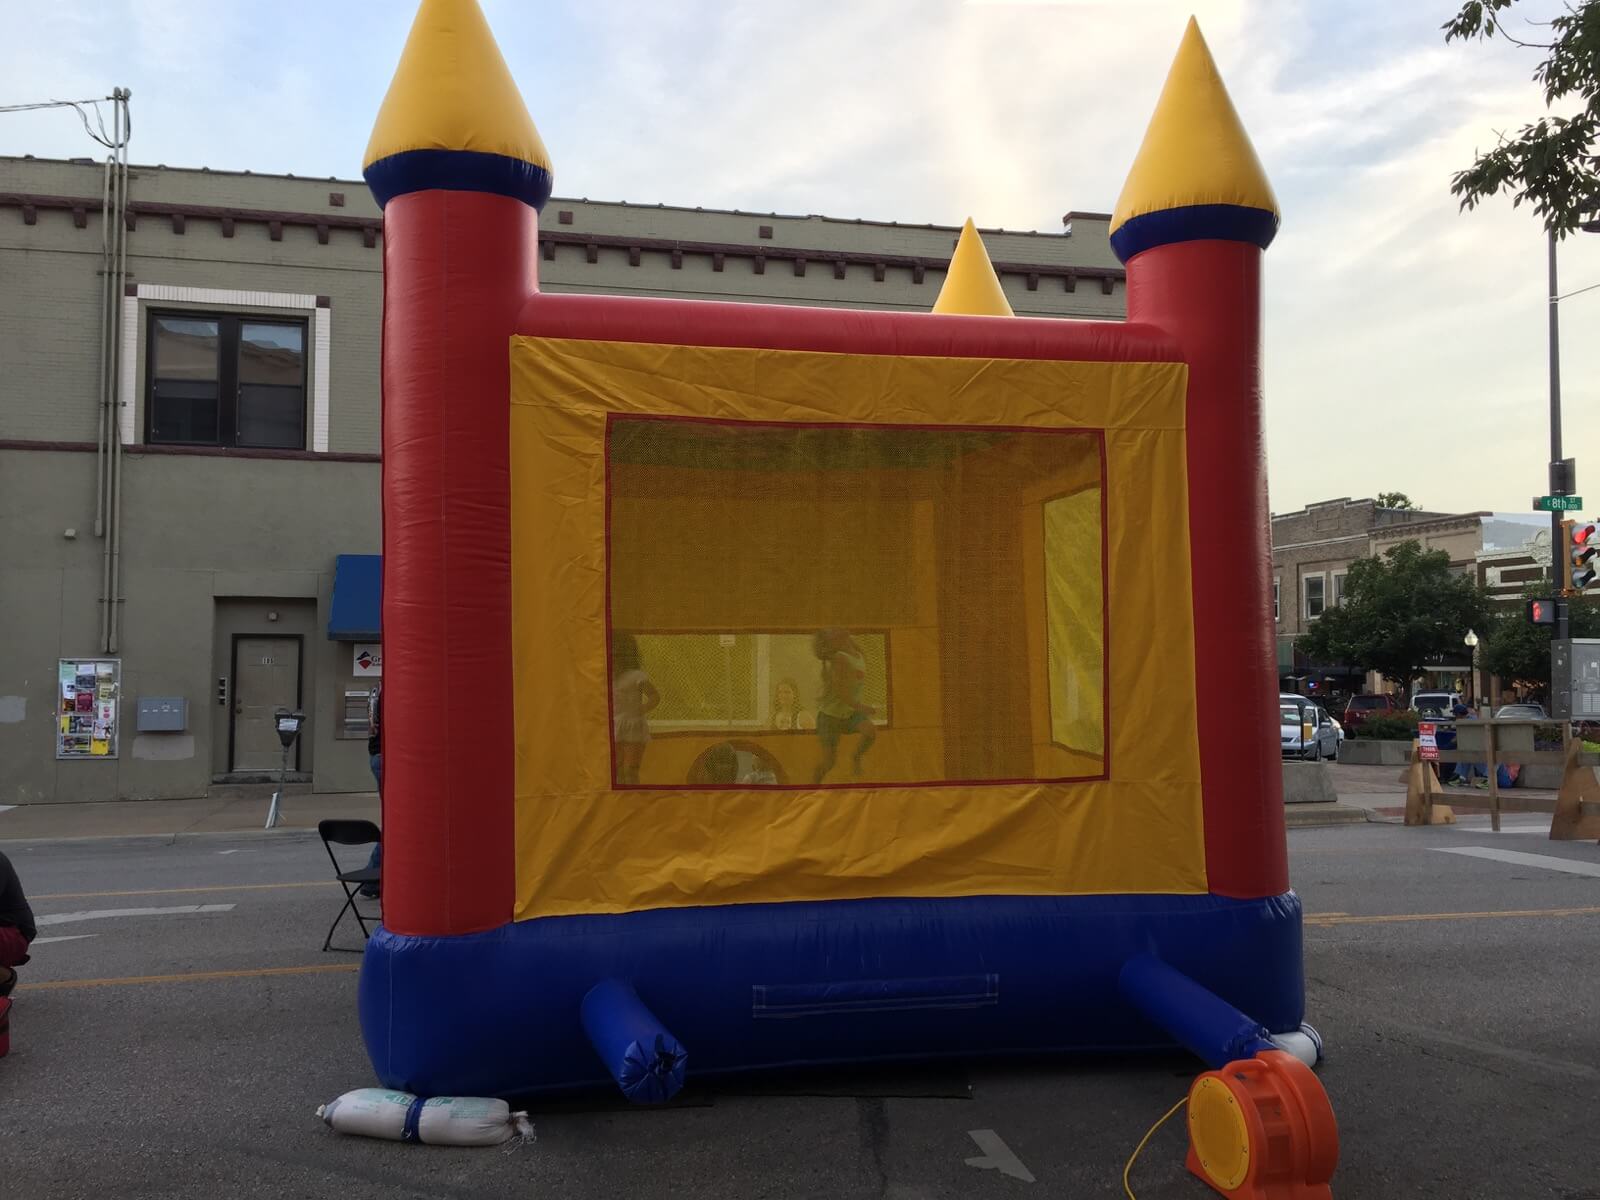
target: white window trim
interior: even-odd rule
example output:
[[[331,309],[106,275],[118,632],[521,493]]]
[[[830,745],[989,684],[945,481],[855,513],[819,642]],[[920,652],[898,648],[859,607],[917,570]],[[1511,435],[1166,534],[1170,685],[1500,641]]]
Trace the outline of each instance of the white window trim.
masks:
[[[123,298],[123,335],[119,425],[123,443],[128,446],[137,442],[136,427],[140,301],[218,305],[255,309],[295,309],[312,311],[312,370],[310,408],[311,451],[323,453],[329,450],[329,415],[331,335],[331,308],[318,306],[316,295],[185,287],[155,284],[138,284],[135,295]]]
[[[1322,612],[1326,612],[1330,606],[1328,601],[1329,595],[1328,588],[1327,571],[1320,572],[1306,572],[1301,575],[1301,610],[1303,620],[1309,621],[1316,620],[1321,614],[1312,615],[1309,611],[1309,596],[1305,585],[1308,580],[1314,578],[1321,579],[1323,586],[1323,605]]]
[[[1348,575],[1348,570],[1331,571],[1326,598],[1325,607],[1337,607],[1342,606],[1343,596],[1343,591],[1339,581],[1346,579]]]
[[[1273,581],[1274,613],[1274,619],[1275,625],[1282,623],[1281,608],[1281,575],[1275,575]]]

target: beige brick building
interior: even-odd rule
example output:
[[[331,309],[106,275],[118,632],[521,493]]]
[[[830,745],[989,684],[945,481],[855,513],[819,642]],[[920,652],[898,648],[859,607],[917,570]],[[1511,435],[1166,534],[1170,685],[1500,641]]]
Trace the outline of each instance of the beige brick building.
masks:
[[[0,159],[0,612],[0,803],[202,795],[209,787],[261,780],[280,762],[271,713],[280,705],[304,711],[307,725],[290,763],[293,776],[321,791],[369,790],[364,716],[376,626],[345,614],[361,560],[379,553],[381,218],[363,182],[133,166],[121,207],[101,165],[88,160]],[[930,309],[938,293],[959,228],[552,198],[541,218],[540,282],[543,289],[864,308]],[[982,232],[1009,299],[1019,316],[1121,318],[1125,278],[1108,245],[1108,215],[1073,212],[1060,233]],[[125,270],[103,254],[115,225],[125,231]]]
[[[1346,497],[1310,505],[1297,511],[1272,516],[1273,576],[1280,684],[1289,690],[1307,689],[1314,680],[1318,691],[1390,690],[1390,686],[1376,675],[1364,675],[1351,664],[1313,662],[1295,650],[1295,642],[1326,609],[1339,605],[1350,564],[1360,558],[1379,556],[1403,541],[1417,541],[1426,549],[1448,552],[1453,570],[1476,576],[1483,545],[1482,523],[1488,512],[1457,514],[1380,508],[1375,500]],[[1430,685],[1448,686],[1468,672],[1464,648],[1460,661],[1446,660],[1430,673]]]

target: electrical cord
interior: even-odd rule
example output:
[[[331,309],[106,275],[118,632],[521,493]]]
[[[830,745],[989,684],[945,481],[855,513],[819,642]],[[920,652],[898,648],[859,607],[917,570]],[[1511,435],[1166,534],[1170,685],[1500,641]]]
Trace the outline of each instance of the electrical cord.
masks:
[[[80,118],[86,132],[91,139],[109,148],[116,149],[117,145],[106,131],[98,98],[78,101],[55,100],[9,105],[0,105],[0,113],[25,112],[56,108],[72,108]],[[91,126],[86,108],[92,110],[98,132]],[[115,101],[114,97],[105,97],[106,101]],[[129,122],[129,133],[131,133],[131,122]]]
[[[1129,1183],[1131,1171],[1136,1160],[1146,1145],[1163,1124],[1187,1103],[1188,1096],[1186,1095],[1162,1115],[1148,1130],[1133,1151],[1126,1163],[1122,1175],[1122,1182],[1128,1200],[1138,1200]]]

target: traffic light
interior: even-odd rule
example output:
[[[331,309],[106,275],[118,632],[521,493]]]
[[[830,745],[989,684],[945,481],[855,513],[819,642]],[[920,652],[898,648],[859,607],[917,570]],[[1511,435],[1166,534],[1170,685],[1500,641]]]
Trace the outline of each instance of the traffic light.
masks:
[[[1596,556],[1600,554],[1600,528],[1593,522],[1581,523],[1568,521],[1564,524],[1568,527],[1569,588],[1580,593],[1594,584],[1600,572],[1600,564],[1596,564]]]
[[[1556,621],[1556,602],[1548,599],[1532,599],[1527,601],[1527,616],[1530,623],[1537,625],[1553,625]]]

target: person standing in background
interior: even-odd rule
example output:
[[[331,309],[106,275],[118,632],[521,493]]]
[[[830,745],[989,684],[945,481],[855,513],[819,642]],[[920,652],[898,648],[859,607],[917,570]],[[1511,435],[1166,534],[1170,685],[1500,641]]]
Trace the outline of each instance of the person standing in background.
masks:
[[[863,702],[866,668],[865,655],[851,634],[840,627],[820,630],[813,638],[813,650],[821,665],[822,689],[816,717],[816,729],[822,753],[813,775],[814,784],[821,784],[836,764],[840,739],[847,734],[860,734],[852,758],[854,777],[861,778],[864,757],[876,740],[875,709]]]
[[[620,633],[614,635],[612,643],[612,699],[614,763],[615,783],[619,786],[637,785],[640,781],[643,758],[650,739],[649,715],[660,703],[662,697],[643,668],[637,640],[632,634]]]
[[[370,768],[377,784],[381,804],[383,781],[382,704],[382,685],[380,680],[374,683],[368,699],[369,733],[367,744]],[[362,884],[358,893],[365,898],[376,899],[380,897],[380,886],[376,884]],[[370,869],[381,869],[381,842],[374,846],[367,865]]]

